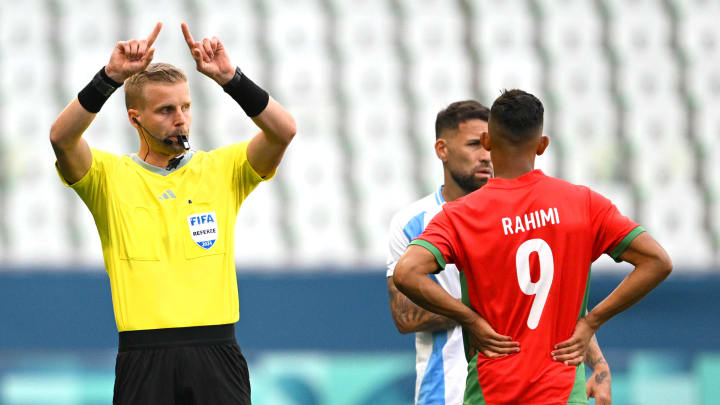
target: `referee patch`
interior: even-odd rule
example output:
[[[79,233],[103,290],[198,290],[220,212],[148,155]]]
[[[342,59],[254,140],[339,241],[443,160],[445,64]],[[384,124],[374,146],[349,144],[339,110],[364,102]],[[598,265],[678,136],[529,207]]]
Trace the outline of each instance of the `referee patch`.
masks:
[[[215,211],[211,212],[192,214],[187,217],[189,226],[190,234],[194,242],[204,249],[208,250],[213,246],[217,238],[218,234],[217,217]]]

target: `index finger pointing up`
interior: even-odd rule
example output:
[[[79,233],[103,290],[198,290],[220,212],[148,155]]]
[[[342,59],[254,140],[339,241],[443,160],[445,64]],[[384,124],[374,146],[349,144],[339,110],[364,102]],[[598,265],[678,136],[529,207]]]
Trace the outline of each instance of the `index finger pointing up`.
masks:
[[[147,38],[147,48],[149,49],[152,45],[156,39],[162,27],[162,23],[158,22],[155,27],[153,31],[151,33]]]
[[[181,23],[181,28],[185,39],[187,44],[192,50],[193,46],[194,48],[195,42],[192,36],[186,23]]]

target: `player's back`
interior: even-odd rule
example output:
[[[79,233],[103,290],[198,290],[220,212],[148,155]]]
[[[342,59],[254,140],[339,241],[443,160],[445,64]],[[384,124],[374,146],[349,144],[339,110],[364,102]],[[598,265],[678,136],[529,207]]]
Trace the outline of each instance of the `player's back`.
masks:
[[[498,333],[510,336],[520,342],[520,353],[497,359],[488,359],[481,355],[478,361],[478,379],[487,404],[505,403],[542,404],[587,403],[584,393],[584,371],[552,360],[551,355],[554,345],[570,337],[580,314],[584,313],[587,282],[592,261],[623,239],[637,225],[621,216],[608,200],[586,188],[547,176],[537,170],[515,179],[494,179],[481,189],[454,203],[447,204],[443,210],[456,235],[451,247],[456,265],[466,276],[471,305]],[[580,388],[577,398],[573,389],[577,382]]]

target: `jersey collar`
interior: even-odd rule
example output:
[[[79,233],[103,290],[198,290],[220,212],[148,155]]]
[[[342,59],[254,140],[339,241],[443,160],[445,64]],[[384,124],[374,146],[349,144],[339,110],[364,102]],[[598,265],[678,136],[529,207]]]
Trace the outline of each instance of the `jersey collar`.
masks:
[[[442,191],[444,187],[444,185],[441,185],[437,190],[435,193],[435,199],[438,204],[438,205],[442,205],[446,202],[443,196]]]
[[[129,155],[133,161],[142,167],[151,172],[163,176],[170,174],[178,170],[188,164],[194,154],[195,150],[191,150],[186,153],[184,157],[175,168],[169,170],[149,164],[143,160],[135,153]]]
[[[513,179],[495,178],[490,178],[486,186],[484,187],[501,188],[516,188],[523,187],[528,184],[536,182],[542,178],[547,177],[540,169],[535,169],[523,175]]]

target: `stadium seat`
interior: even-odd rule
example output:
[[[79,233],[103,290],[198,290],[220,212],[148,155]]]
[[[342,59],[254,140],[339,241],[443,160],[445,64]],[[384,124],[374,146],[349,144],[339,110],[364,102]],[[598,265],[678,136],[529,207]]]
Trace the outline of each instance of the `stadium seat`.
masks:
[[[712,1],[697,1],[671,0],[669,3],[672,11],[671,15],[675,18],[678,28],[678,41],[679,45],[686,53],[691,64],[707,60],[711,55],[716,57],[720,49],[720,34],[716,28],[717,20],[716,16],[720,13],[720,4]]]
[[[646,189],[641,203],[642,215],[642,224],[665,249],[673,260],[686,265],[702,266],[712,262],[713,254],[710,236],[704,230],[705,210],[697,187],[682,181],[662,184],[656,183]]]
[[[425,107],[439,109],[456,100],[472,98],[473,92],[471,79],[472,67],[464,53],[445,53],[442,58],[438,59],[437,55],[427,54],[422,57],[419,56],[409,73],[413,95],[421,108]]]
[[[469,3],[471,14],[473,32],[471,38],[474,47],[482,52],[492,48],[500,50],[504,49],[509,53],[533,46],[534,36],[533,30],[535,22],[528,2],[521,0],[512,0],[499,2],[490,0],[480,0]]]
[[[552,126],[553,132],[551,136],[550,150],[561,148],[563,178],[567,180],[592,187],[596,185],[613,181],[625,163],[618,144],[618,139],[615,133],[616,124],[614,111],[609,103],[596,100],[592,109],[584,109],[580,107],[592,102],[592,97],[581,96],[575,97],[571,95],[565,98],[558,98],[558,108],[554,113],[555,120]]]
[[[222,0],[182,3],[163,0],[148,5],[138,0],[110,2],[30,0],[0,7],[0,141],[2,162],[10,162],[1,194],[10,210],[4,217],[28,215],[18,203],[33,192],[28,185],[58,187],[51,165],[47,168],[51,181],[41,182],[27,165],[32,161],[53,161],[46,134],[54,117],[101,66],[116,40],[146,37],[160,15],[165,25],[156,43],[155,61],[167,61],[187,71],[194,103],[192,147],[205,150],[249,139],[258,129],[216,85],[197,72],[177,25],[186,20],[196,39],[215,34],[223,40],[234,62],[292,113],[300,132],[287,154],[276,181],[261,186],[240,212],[251,216],[237,220],[274,244],[253,247],[271,252],[266,264],[304,260],[333,261],[345,254],[375,264],[384,262],[387,221],[396,209],[432,191],[443,181],[441,165],[434,153],[434,118],[451,101],[475,98],[489,106],[503,88],[521,88],[539,96],[546,106],[545,129],[552,142],[548,153],[537,159],[536,166],[544,171],[603,191],[639,221],[652,213],[663,238],[670,234],[672,245],[687,246],[674,235],[687,235],[719,262],[717,247],[720,240],[720,176],[715,175],[720,147],[720,121],[715,114],[720,106],[720,33],[715,27],[720,5],[710,1],[652,0],[590,2],[549,0],[524,1],[362,0],[277,0],[246,2]],[[74,218],[66,223],[41,223],[49,235],[70,231],[67,244],[76,250],[76,262],[100,261],[99,243],[90,215],[69,189],[59,187],[54,198]],[[127,120],[121,91],[109,100],[86,134],[91,146],[121,154],[137,152],[139,137]],[[671,202],[689,205],[692,213],[711,213],[712,225],[699,224],[694,233],[684,225],[672,229]],[[319,180],[293,174],[314,171],[320,155],[329,157],[328,169],[337,171]],[[348,247],[322,251],[304,240],[347,240]],[[305,201],[306,190],[321,190],[334,198]],[[281,213],[261,216],[263,206],[278,207]],[[45,151],[43,156],[25,153],[28,148]],[[117,15],[101,22],[96,15]],[[686,184],[680,192],[673,185]]]
[[[268,45],[274,56],[281,58],[289,58],[293,56],[307,55],[325,47],[326,42],[328,14],[319,1],[315,0],[300,2],[289,0],[270,0],[262,3],[267,15],[273,17],[266,20],[267,25],[266,30]]]
[[[384,241],[392,214],[398,209],[420,197],[413,181],[414,176],[411,170],[419,166],[408,141],[404,123],[401,118],[404,114],[403,109],[396,105],[353,110],[348,121],[348,140],[352,146],[353,165],[350,169],[357,191],[357,212],[352,213],[363,231],[362,238],[369,247],[370,251],[363,254],[360,258],[367,264],[369,258],[383,259],[387,248]]]
[[[277,90],[273,91],[286,107],[323,104],[329,104],[334,102],[330,79],[332,71],[332,67],[328,60],[326,55],[318,53],[307,54],[301,66],[296,65],[292,57],[276,61],[270,66],[272,86]]]
[[[50,270],[71,258],[73,234],[69,219],[68,200],[62,195],[62,186],[54,172],[52,152],[47,149],[37,153],[28,153],[25,159],[15,166],[20,169],[14,173],[7,204],[8,211],[14,213],[7,218],[8,244],[7,248],[9,261],[14,264],[32,263],[46,270]]]
[[[421,58],[425,55],[441,55],[447,53],[454,53],[462,51],[464,38],[463,23],[463,18],[457,3],[449,4],[441,0],[425,0],[421,1],[407,0],[399,0],[404,29],[402,39],[412,59]]]
[[[393,54],[383,51],[378,51],[365,58],[355,58],[343,60],[338,73],[342,75],[341,88],[349,106],[356,106],[360,107],[368,103],[368,99],[372,100],[372,104],[386,104],[393,105],[401,102],[402,80],[401,66],[392,59]]]
[[[268,269],[280,269],[291,260],[287,243],[287,236],[280,223],[283,209],[278,197],[278,185],[271,181],[266,184],[260,184],[243,203],[239,211],[235,231],[235,259],[239,271],[253,271],[260,267]]]
[[[243,66],[256,57],[260,31],[260,20],[256,14],[257,9],[252,2],[244,2],[221,0],[207,0],[202,3],[202,12],[197,14],[195,22],[200,34],[217,36],[231,53],[230,54],[237,63]]]
[[[564,57],[557,58],[548,68],[549,88],[558,99],[556,100],[569,115],[573,113],[564,109],[569,107],[579,112],[590,110],[584,107],[584,101],[595,103],[606,104],[612,102],[610,90],[611,89],[610,66],[602,53],[597,50],[583,50]]]
[[[296,110],[299,132],[291,147],[293,153],[288,153],[279,169],[284,181],[288,195],[287,213],[289,220],[289,228],[294,242],[292,258],[304,265],[324,263],[340,263],[344,260],[351,260],[355,247],[353,231],[349,225],[350,212],[347,197],[347,188],[351,186],[349,175],[356,175],[346,167],[338,137],[335,133],[335,120],[324,118],[334,116],[334,110],[330,108],[325,110],[307,108],[303,110]]]
[[[599,15],[596,5],[591,2],[579,1],[562,2],[561,7],[556,0],[541,0],[536,2],[542,17],[538,22],[542,27],[540,41],[542,45],[549,53],[549,61],[552,66],[558,66],[577,59],[576,55],[601,51],[602,41],[602,20]],[[592,68],[594,63],[584,63],[587,68]]]
[[[515,53],[487,52],[485,53],[487,60],[492,62],[484,66],[485,74],[483,81],[482,88],[486,89],[488,100],[493,100],[499,96],[502,90],[507,89],[519,88],[529,92],[542,99],[545,99],[542,89],[542,74],[541,65],[535,53],[528,51]]]
[[[74,90],[85,85],[97,70],[106,63],[115,45],[123,31],[120,18],[98,18],[98,16],[107,16],[118,15],[119,9],[116,4],[107,2],[83,1],[66,1],[57,2],[59,6],[57,40],[61,49],[62,60],[67,66],[64,75],[68,88]],[[153,27],[152,23],[145,28],[142,34],[147,37]],[[141,35],[140,32],[129,32],[125,35]]]
[[[329,183],[324,183],[308,191],[319,195],[323,198],[309,199],[296,194],[289,212],[292,212],[290,229],[295,237],[295,246],[293,257],[293,263],[303,267],[316,269],[333,266],[351,265],[355,263],[357,259],[356,248],[356,236],[349,220],[349,206],[344,195],[340,193],[327,193],[322,190],[328,189]],[[338,182],[334,185],[333,189],[340,189]]]
[[[395,37],[397,28],[391,8],[389,3],[381,0],[365,1],[360,2],[344,0],[329,2],[332,8],[334,32],[331,39],[336,45],[335,50],[344,61],[352,60],[354,62],[365,61],[369,63],[376,63],[385,64],[392,61],[394,55],[388,55],[384,57],[378,57],[377,53],[394,52],[396,45],[391,39]]]
[[[634,59],[639,60],[654,52],[667,49],[670,45],[671,21],[663,3],[652,0],[637,0],[628,2],[623,0],[609,0],[603,3],[608,12],[609,20],[609,37],[611,42],[610,46],[618,53],[621,63],[630,62]]]
[[[687,131],[686,120],[681,106],[674,103],[659,103],[655,106],[635,113],[626,119],[626,135],[632,151],[631,161],[627,162],[632,168],[632,175],[641,184],[650,184],[681,180],[692,182],[694,166],[693,144],[686,137]]]
[[[671,52],[663,51],[635,58],[628,58],[627,61],[618,66],[617,75],[618,73],[617,84],[619,88],[619,92],[624,98],[627,107],[631,113],[637,109],[650,109],[656,107],[654,103],[665,103],[670,102],[679,103],[683,101],[679,88],[681,76],[677,65]]]

